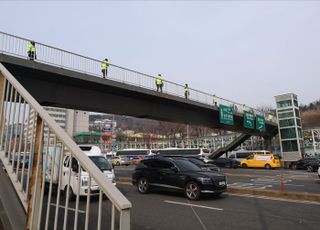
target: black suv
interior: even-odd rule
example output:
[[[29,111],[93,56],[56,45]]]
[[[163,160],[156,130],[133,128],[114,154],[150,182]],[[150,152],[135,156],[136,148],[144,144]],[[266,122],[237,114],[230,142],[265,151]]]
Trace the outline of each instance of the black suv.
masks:
[[[180,191],[185,193],[188,199],[193,200],[198,200],[201,194],[215,194],[219,195],[227,190],[227,182],[226,177],[221,173],[213,171],[203,170],[186,159],[180,158],[166,158],[161,157],[157,158],[153,158],[141,161],[136,167],[132,175],[132,184],[137,186],[138,191],[141,193],[148,193],[153,188],[158,188],[168,190]]]
[[[320,163],[320,158],[316,158],[310,157],[311,158],[306,158],[298,160],[297,162],[293,162],[291,165],[291,168],[296,169],[302,169],[310,171],[308,172],[313,172],[317,171],[318,168]]]

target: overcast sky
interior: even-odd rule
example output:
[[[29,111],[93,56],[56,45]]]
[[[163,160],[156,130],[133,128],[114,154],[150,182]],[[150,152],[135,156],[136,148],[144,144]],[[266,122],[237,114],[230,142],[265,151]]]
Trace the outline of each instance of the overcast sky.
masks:
[[[163,74],[164,78],[181,84],[189,83],[189,87],[194,88],[245,104],[253,106],[269,105],[274,106],[274,96],[283,93],[293,92],[297,94],[301,103],[305,104],[320,99],[320,1],[192,1],[182,2],[145,1],[135,2],[131,1],[113,2],[100,1],[76,2],[39,1],[33,2],[0,1],[0,31],[6,32],[99,59],[107,57],[111,63],[154,75],[159,72]]]

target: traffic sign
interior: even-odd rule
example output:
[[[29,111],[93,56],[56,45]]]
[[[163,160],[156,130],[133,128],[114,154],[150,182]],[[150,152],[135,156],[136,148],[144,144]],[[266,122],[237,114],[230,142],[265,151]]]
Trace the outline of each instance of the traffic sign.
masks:
[[[233,112],[233,108],[229,106],[227,106],[220,104],[219,107],[219,111],[220,123],[228,125],[234,125]]]
[[[258,115],[256,115],[256,129],[257,129],[262,132],[262,131],[266,131],[265,120],[264,116]]]
[[[255,117],[253,112],[244,111],[244,120],[243,124],[245,128],[247,128],[254,129],[255,127],[254,125]]]

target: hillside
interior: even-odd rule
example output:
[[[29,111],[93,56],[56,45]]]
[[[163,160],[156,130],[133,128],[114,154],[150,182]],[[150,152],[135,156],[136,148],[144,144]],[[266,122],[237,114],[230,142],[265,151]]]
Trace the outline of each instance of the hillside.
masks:
[[[320,105],[318,108],[310,110],[307,110],[301,113],[302,126],[304,130],[305,129],[320,128]]]
[[[300,105],[301,116],[302,124],[303,129],[309,129],[316,128],[320,128],[320,99],[318,99],[318,100],[307,105]]]

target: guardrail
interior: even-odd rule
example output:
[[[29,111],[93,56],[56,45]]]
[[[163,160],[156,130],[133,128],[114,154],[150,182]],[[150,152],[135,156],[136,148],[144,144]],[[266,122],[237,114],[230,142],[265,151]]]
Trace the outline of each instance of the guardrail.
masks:
[[[102,78],[101,67],[101,60],[90,58],[64,50],[37,42],[35,43],[36,49],[36,59],[35,61],[83,73],[91,75]],[[152,90],[156,90],[155,77],[147,74],[125,68],[110,63],[108,70],[108,78],[120,82],[133,85]],[[251,111],[259,115],[263,115],[267,121],[277,122],[275,114],[263,112],[236,102],[235,102],[210,94],[191,88],[189,88],[190,94],[188,98],[190,100],[213,106],[217,106],[221,104],[228,106],[232,106],[236,112],[242,113],[245,111]],[[27,58],[26,46],[31,40],[1,32],[0,33],[0,52],[23,58]],[[164,82],[163,93],[164,93],[180,97],[184,97],[184,86],[167,80],[164,77]]]
[[[151,149],[174,148],[207,148],[211,150],[211,151],[215,151],[230,144],[233,140],[240,135],[230,134],[232,135],[220,136],[216,136],[196,138],[174,139],[170,139],[147,141],[126,141],[114,143],[102,144],[98,144],[104,153],[110,152],[112,148],[116,151],[126,149]],[[240,148],[243,149],[253,150],[254,149],[263,149],[264,143],[263,137],[255,136],[251,136],[250,138],[241,144]]]
[[[131,204],[113,184],[102,171],[93,162],[73,141],[65,132],[7,70],[0,62],[0,158],[27,214],[26,229],[99,229],[109,225],[113,229],[117,228],[125,230],[130,229],[130,212]],[[80,200],[80,196],[84,196],[86,200],[85,204]],[[95,210],[98,215],[89,215]],[[104,196],[108,197],[108,201],[103,200]],[[97,197],[98,201],[93,200],[93,196]]]

